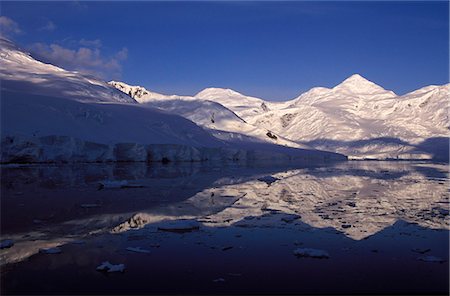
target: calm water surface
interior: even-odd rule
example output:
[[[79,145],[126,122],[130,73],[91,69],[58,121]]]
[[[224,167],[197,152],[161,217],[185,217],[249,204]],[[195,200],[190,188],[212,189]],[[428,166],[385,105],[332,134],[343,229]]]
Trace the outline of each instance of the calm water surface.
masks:
[[[14,240],[14,246],[0,250],[1,294],[208,294],[289,293],[294,294],[347,293],[436,293],[449,294],[449,180],[447,164],[419,162],[345,162],[326,166],[311,167],[214,165],[198,164],[167,165],[119,164],[1,166],[1,238]],[[330,257],[321,259],[298,257],[293,252],[300,247],[326,251]],[[124,272],[111,273],[99,272],[95,268],[105,261],[126,266]],[[61,252],[57,254],[38,253],[40,248],[58,247]],[[126,248],[140,248],[141,252],[134,251]]]

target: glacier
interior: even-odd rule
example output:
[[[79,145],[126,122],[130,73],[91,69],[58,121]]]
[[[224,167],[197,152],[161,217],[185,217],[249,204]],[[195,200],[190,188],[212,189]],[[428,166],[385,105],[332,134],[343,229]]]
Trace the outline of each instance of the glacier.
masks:
[[[267,131],[249,124],[222,105],[189,98],[180,105],[170,103],[162,109],[149,103],[139,102],[126,93],[94,77],[71,71],[38,61],[7,39],[0,38],[1,122],[1,163],[17,162],[21,163],[50,162],[135,162],[222,161],[315,161],[346,160],[345,156],[339,154],[319,151],[306,145],[298,144],[280,137],[276,140],[267,136]],[[214,113],[213,119],[208,114],[212,109]],[[207,124],[208,119],[212,125]]]

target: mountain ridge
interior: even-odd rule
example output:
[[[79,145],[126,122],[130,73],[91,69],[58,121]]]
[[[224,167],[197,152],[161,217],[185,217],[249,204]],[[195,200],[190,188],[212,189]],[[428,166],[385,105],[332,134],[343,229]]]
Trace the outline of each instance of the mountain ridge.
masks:
[[[425,146],[418,143],[428,143],[430,138],[449,138],[449,112],[448,99],[450,92],[450,84],[426,86],[403,95],[398,95],[391,91],[387,90],[358,74],[353,74],[332,88],[315,87],[290,100],[279,102],[272,102],[242,94],[231,89],[215,88],[207,88],[198,93],[194,98],[219,103],[235,113],[246,122],[294,142],[313,147],[317,149],[342,153],[352,158],[377,159],[441,159],[448,160],[448,147],[441,141],[438,147]],[[385,142],[389,138],[398,140]]]
[[[291,142],[281,138],[269,139],[264,130],[250,126],[225,107],[217,103],[200,101],[200,108],[192,108],[192,100],[182,106],[178,102],[186,102],[187,98],[177,97],[174,107],[177,112],[168,112],[147,103],[139,103],[136,99],[144,98],[144,88],[135,89],[136,93],[126,94],[113,86],[94,77],[71,71],[38,61],[9,41],[0,39],[0,65],[1,133],[1,163],[78,162],[105,162],[128,161],[137,162],[220,161],[292,161],[307,162],[312,161],[345,160],[345,156],[313,149],[296,149],[282,144]],[[222,110],[226,116],[219,118],[220,113],[214,118],[201,115],[201,119],[226,125],[230,115],[235,125],[236,132],[213,130],[200,126],[178,113],[182,109],[196,117],[199,110]],[[292,142],[292,146],[300,148],[307,145]],[[166,97],[153,92],[150,96]],[[264,136],[264,141],[257,136]]]

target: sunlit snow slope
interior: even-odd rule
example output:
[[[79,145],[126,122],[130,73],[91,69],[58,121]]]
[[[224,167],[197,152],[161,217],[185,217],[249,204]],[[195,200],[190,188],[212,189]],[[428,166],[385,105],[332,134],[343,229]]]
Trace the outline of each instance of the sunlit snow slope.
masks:
[[[155,107],[168,112],[180,115],[196,123],[209,131],[217,138],[230,143],[248,144],[253,143],[267,143],[297,148],[310,148],[307,146],[288,140],[265,128],[262,128],[249,124],[234,112],[219,103],[187,96],[165,95],[150,91],[140,86],[131,86],[122,82],[111,81],[109,84],[126,93],[140,103],[148,106]]]
[[[448,102],[450,91],[450,84],[439,86],[429,86],[399,97],[391,91],[386,90],[356,73],[332,89],[320,87],[314,88],[292,100],[281,103],[272,103],[239,94],[239,96],[225,89],[206,89],[196,96],[220,103],[237,113],[247,105],[247,109],[254,111],[242,113],[241,117],[249,123],[259,127],[264,127],[290,140],[309,145],[318,149],[342,153],[352,158],[383,159],[389,158],[398,159],[429,159],[448,160],[449,122],[449,109]],[[257,107],[264,103],[268,108],[264,109]]]

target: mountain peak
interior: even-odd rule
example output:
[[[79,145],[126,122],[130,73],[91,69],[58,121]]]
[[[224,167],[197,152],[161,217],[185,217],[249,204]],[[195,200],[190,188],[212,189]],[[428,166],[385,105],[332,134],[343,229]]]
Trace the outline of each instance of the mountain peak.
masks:
[[[356,73],[356,74],[351,75],[351,76],[344,80],[344,82],[359,82],[361,83],[370,82],[370,81],[359,74]]]
[[[387,90],[358,74],[353,74],[338,85],[333,89],[336,90],[350,92],[358,94],[372,94],[382,92],[387,92]]]
[[[238,92],[228,88],[216,88],[212,87],[210,88],[206,88],[201,91],[196,95],[194,96],[199,97],[212,96],[225,96],[229,97],[236,96],[243,96],[242,94]]]

